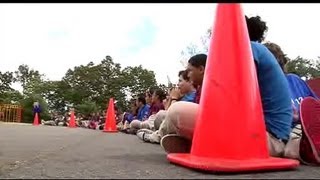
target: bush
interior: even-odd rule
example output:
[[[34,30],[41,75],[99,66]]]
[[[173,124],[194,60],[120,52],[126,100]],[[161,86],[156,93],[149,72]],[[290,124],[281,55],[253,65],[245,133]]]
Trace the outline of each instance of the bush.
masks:
[[[78,113],[80,113],[86,116],[90,115],[90,113],[97,112],[99,109],[96,103],[91,101],[86,101],[81,104],[75,106],[75,111]]]
[[[22,122],[27,123],[32,123],[34,119],[33,118],[33,103],[36,101],[38,101],[40,105],[42,110],[41,115],[41,119],[48,120],[50,118],[48,110],[48,106],[46,102],[41,96],[32,94],[34,95],[30,95],[23,98],[20,103],[23,109],[22,120]]]

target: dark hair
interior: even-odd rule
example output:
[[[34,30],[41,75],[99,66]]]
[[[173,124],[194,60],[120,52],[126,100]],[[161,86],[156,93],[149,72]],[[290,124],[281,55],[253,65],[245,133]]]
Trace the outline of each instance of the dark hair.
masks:
[[[192,56],[188,61],[188,63],[195,67],[199,67],[201,66],[205,67],[206,65],[207,55],[205,54],[199,54]]]
[[[146,100],[144,96],[140,95],[137,100],[139,101],[137,102],[141,102],[145,105],[146,104]]]
[[[282,70],[285,71],[285,66],[287,63],[289,59],[286,55],[282,50],[279,45],[278,45],[274,43],[268,42],[264,44],[275,57],[277,60]]]
[[[164,90],[160,89],[156,89],[154,92],[156,96],[157,95],[158,96],[161,102],[166,98],[166,92]]]
[[[250,40],[251,41],[258,41],[260,43],[264,40],[265,36],[265,34],[268,30],[268,28],[266,24],[266,22],[262,21],[260,16],[250,17],[249,19],[246,15],[245,17],[249,34]]]
[[[180,70],[178,74],[179,78],[181,75],[183,79],[187,81],[191,80],[190,79],[188,75],[188,70],[181,70],[181,72]]]
[[[149,87],[151,88],[147,89],[146,93],[149,95],[150,98],[154,92],[154,90],[157,88],[153,87]]]

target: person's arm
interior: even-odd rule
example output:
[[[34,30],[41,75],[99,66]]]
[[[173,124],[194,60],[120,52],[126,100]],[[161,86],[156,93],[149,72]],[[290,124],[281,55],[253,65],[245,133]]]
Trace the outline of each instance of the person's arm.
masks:
[[[180,100],[181,99],[181,95],[179,89],[177,88],[173,88],[170,93],[170,95],[167,107],[165,109],[167,110],[171,105],[171,104],[176,102]]]

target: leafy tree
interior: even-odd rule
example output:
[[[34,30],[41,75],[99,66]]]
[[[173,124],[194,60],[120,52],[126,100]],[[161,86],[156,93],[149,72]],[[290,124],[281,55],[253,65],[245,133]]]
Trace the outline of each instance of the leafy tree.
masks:
[[[85,102],[84,102],[81,104],[75,105],[75,108],[77,112],[82,114],[86,116],[90,115],[92,112],[96,112],[100,109],[99,108],[95,102],[87,101]]]
[[[13,72],[15,73],[15,79],[14,77],[15,82],[20,82],[23,88],[23,94],[32,93],[35,91],[39,91],[39,85],[40,85],[42,81],[43,75],[39,73],[39,71],[31,69],[30,69],[28,65],[23,64],[19,66],[17,71]]]
[[[85,66],[81,65],[76,67],[72,70],[70,68],[63,79],[64,88],[69,89],[65,91],[65,100],[71,103],[76,104],[82,104],[88,101],[94,102],[98,105],[99,109],[104,109],[109,100],[109,98],[114,97],[120,104],[120,105],[124,104],[125,99],[125,95],[123,91],[121,91],[122,84],[120,76],[121,76],[121,67],[119,63],[114,63],[111,57],[107,56],[101,63],[96,65],[92,62],[89,63]]]
[[[128,98],[137,94],[145,92],[146,88],[157,86],[154,72],[143,68],[142,66],[126,67],[122,70],[120,64],[113,62],[113,59],[109,56],[105,56],[107,57],[97,64],[90,62],[85,65],[80,65],[68,70],[62,80],[56,81],[44,80],[45,76],[38,71],[30,68],[27,64],[23,64],[18,67],[18,70],[13,73],[7,73],[0,77],[8,82],[2,84],[8,89],[1,88],[5,90],[10,89],[11,82],[20,82],[23,88],[23,94],[20,94],[12,90],[4,95],[4,93],[0,94],[6,102],[19,101],[25,109],[24,117],[26,122],[32,122],[32,109],[34,101],[39,101],[43,109],[42,118],[45,119],[49,111],[52,110],[64,113],[65,107],[71,105],[75,107],[77,111],[86,114],[90,112],[101,110],[105,110],[109,100],[112,96],[116,101],[116,105],[120,111],[128,109]]]
[[[149,70],[145,69],[140,65],[140,66],[131,67],[127,67],[122,70],[122,81],[125,86],[122,88],[126,88],[124,89],[133,96],[135,96],[139,94],[144,93],[148,88],[153,87],[157,85],[154,72]]]
[[[19,104],[20,100],[24,97],[23,96],[19,91],[15,90],[9,90],[11,91],[6,91],[0,94],[0,103],[3,104]]]
[[[294,73],[298,75],[307,79],[307,80],[310,79],[318,77],[320,77],[320,61],[319,57],[318,60],[315,61],[308,59],[303,58],[299,56],[298,57],[292,60],[288,60],[290,61],[286,64],[286,71],[289,73]]]
[[[0,72],[0,102],[3,103],[9,103],[11,102],[8,98],[12,96],[12,91],[14,91],[11,87],[11,85],[13,81],[13,73],[11,72],[6,72],[4,73]]]
[[[192,56],[196,54],[203,53],[207,53],[208,51],[210,40],[212,33],[212,28],[209,28],[205,33],[204,35],[200,37],[200,44],[191,43],[181,52],[182,60],[180,61],[183,66],[186,66],[187,64],[187,59],[188,59]]]
[[[12,90],[11,85],[13,81],[13,73],[11,72],[6,72],[4,73],[0,72],[0,93],[4,93],[3,92]]]
[[[64,93],[68,91],[67,85],[62,81],[46,81],[42,83],[42,93],[41,93],[44,98],[48,103],[48,107],[50,110],[57,111],[63,113],[65,112],[65,108],[67,104],[65,98],[66,100],[66,94]]]
[[[41,119],[49,120],[49,116],[47,104],[46,102],[41,96],[33,94],[29,94],[29,95],[24,97],[20,102],[21,105],[23,109],[23,115],[22,122],[27,123],[32,123],[34,119],[33,118],[33,103],[36,101],[38,101],[41,107],[42,111],[41,115]]]

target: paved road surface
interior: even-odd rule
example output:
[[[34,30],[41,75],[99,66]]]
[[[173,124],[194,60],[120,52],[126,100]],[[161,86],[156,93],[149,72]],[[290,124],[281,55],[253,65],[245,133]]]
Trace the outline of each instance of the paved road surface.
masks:
[[[300,166],[297,170],[291,171],[260,173],[225,175],[216,175],[203,173],[170,164],[166,159],[165,154],[159,145],[144,143],[135,136],[121,133],[109,134],[99,131],[79,128],[73,129],[62,127],[39,126],[10,124],[0,123],[0,179],[7,178],[135,178],[133,179],[142,178],[203,178],[283,178],[287,179],[292,178],[320,178],[320,169],[317,167]]]

